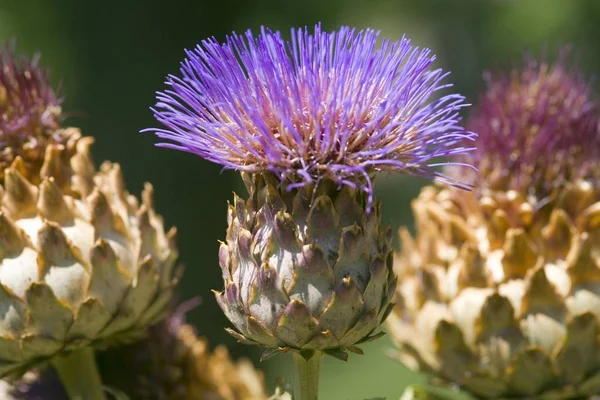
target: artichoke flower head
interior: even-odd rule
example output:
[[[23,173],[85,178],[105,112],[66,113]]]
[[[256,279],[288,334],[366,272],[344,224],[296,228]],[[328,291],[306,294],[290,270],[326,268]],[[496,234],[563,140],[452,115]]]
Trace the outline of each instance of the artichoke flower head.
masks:
[[[154,400],[158,399],[173,400],[282,400],[287,399],[281,389],[270,397],[265,394],[263,373],[255,369],[249,359],[232,360],[225,347],[221,345],[212,350],[206,339],[197,335],[193,327],[185,323],[185,313],[197,304],[196,298],[182,304],[175,309],[163,320],[150,328],[148,336],[134,343],[98,351],[96,357],[103,383],[114,393],[121,393],[132,399],[141,400]],[[8,400],[36,400],[42,398],[56,400],[69,400],[53,368],[40,371],[30,372],[17,381],[0,381],[0,398]]]
[[[241,173],[249,194],[244,197],[236,196],[229,208],[227,236],[218,253],[225,289],[216,294],[219,304],[236,329],[230,332],[243,343],[255,343],[276,351],[296,351],[308,358],[317,350],[346,360],[348,350],[361,353],[356,345],[378,336],[376,329],[387,316],[395,284],[393,273],[389,231],[381,227],[380,203],[374,198],[373,181],[376,172],[397,171],[452,181],[435,171],[433,164],[437,158],[470,150],[462,141],[474,137],[459,126],[458,110],[464,105],[462,96],[452,94],[430,100],[447,74],[429,68],[434,59],[429,50],[414,48],[406,37],[400,41],[384,40],[378,45],[378,33],[371,30],[357,31],[347,27],[328,33],[319,26],[291,31],[291,41],[284,40],[280,33],[263,28],[257,37],[250,33],[229,36],[223,44],[209,38],[187,53],[180,75],[167,78],[168,91],[158,93],[155,116],[165,127],[151,130],[164,141],[161,146],[192,153]]]
[[[568,65],[566,52],[553,64],[527,59],[522,69],[506,74],[487,74],[487,89],[466,126],[479,134],[479,142],[471,157],[481,174],[473,177],[474,191],[468,192],[428,186],[413,203],[417,232],[413,238],[405,228],[400,231],[403,247],[397,255],[394,268],[401,282],[397,291],[398,304],[388,321],[388,326],[400,349],[400,357],[406,364],[464,389],[481,398],[580,398],[600,393],[600,343],[598,339],[600,308],[600,137],[597,104],[588,84]]]
[[[89,150],[93,140],[82,136],[78,129],[61,127],[60,103],[49,84],[46,72],[34,61],[16,60],[11,50],[6,48],[0,52],[0,140],[2,148],[0,159],[0,327],[0,376],[26,369],[31,365],[60,353],[89,345],[105,345],[118,341],[130,341],[144,334],[147,326],[155,322],[163,315],[174,285],[173,268],[177,254],[174,242],[174,230],[165,234],[162,218],[154,212],[151,185],[146,185],[141,204],[126,191],[119,164],[104,163],[98,172],[92,162]]]

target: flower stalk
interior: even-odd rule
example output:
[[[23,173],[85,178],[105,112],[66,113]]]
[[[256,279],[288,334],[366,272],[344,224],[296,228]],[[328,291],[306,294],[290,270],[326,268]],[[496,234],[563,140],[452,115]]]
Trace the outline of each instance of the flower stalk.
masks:
[[[97,367],[93,348],[88,346],[74,351],[67,354],[58,356],[53,359],[52,363],[68,395],[71,400],[106,400],[100,376]]]
[[[300,353],[294,352],[293,355],[293,361],[296,385],[295,396],[298,400],[318,400],[319,375],[322,356],[322,352],[316,352],[309,359],[305,359]]]

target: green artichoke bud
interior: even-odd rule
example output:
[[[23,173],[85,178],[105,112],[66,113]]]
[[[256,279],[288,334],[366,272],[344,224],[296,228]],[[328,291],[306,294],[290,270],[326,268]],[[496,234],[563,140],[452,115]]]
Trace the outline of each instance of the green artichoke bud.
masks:
[[[348,350],[360,353],[356,345],[379,336],[375,331],[391,310],[390,299],[394,292],[396,281],[392,271],[391,229],[382,230],[378,201],[369,214],[365,211],[367,199],[364,192],[347,187],[340,190],[331,180],[323,180],[315,187],[311,185],[290,190],[269,174],[243,175],[250,197],[245,201],[236,196],[229,210],[226,242],[221,244],[219,259],[226,290],[217,294],[217,301],[239,332],[229,331],[242,342],[257,344],[279,351],[295,350],[309,355],[316,349],[346,360]]]

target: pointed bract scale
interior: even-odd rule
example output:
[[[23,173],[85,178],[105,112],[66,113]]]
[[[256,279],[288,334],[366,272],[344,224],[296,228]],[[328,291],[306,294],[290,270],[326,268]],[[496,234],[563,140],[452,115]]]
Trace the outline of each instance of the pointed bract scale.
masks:
[[[273,225],[274,233],[278,240],[278,244],[281,249],[294,252],[300,251],[302,244],[299,239],[297,227],[290,214],[280,211],[275,216]]]
[[[233,206],[235,210],[235,216],[236,214],[238,220],[242,226],[247,226],[248,222],[249,223],[248,219],[249,217],[246,212],[245,204],[244,200],[239,197],[236,193],[232,193],[234,197]]]
[[[531,314],[543,314],[557,321],[564,321],[567,313],[565,304],[561,296],[557,292],[553,284],[549,281],[544,268],[542,267],[532,270],[528,278],[519,313],[521,318]]]
[[[83,137],[76,143],[77,151],[71,159],[70,164],[74,172],[73,181],[73,187],[82,197],[86,197],[90,195],[95,188],[94,177],[96,173],[93,161],[92,161],[90,153],[90,148],[94,141],[93,137]]]
[[[101,303],[111,314],[116,312],[122,300],[133,280],[129,273],[121,264],[111,246],[104,239],[99,239],[95,244],[90,253],[90,260],[92,267],[90,285],[88,290],[90,295],[98,299]]]
[[[364,235],[363,230],[359,225],[353,224],[352,226],[344,228],[340,238],[338,263],[336,264],[344,267],[334,269],[337,281],[341,280],[345,277],[350,276],[360,289],[363,292],[369,279],[369,271],[362,266],[369,263],[370,254],[368,250],[369,246],[364,243],[368,240]]]
[[[419,273],[417,280],[419,298],[418,299],[421,304],[423,304],[427,298],[428,299],[441,302],[443,297],[437,277],[432,270],[424,270]]]
[[[487,287],[489,283],[490,279],[483,267],[483,258],[479,250],[474,246],[469,243],[464,245],[461,249],[459,260],[454,265],[458,270],[457,289],[459,291],[467,287]]]
[[[266,206],[265,210],[269,210],[269,214],[267,218],[274,216],[281,211],[285,212],[286,208],[285,204],[279,192],[275,186],[271,185],[267,185],[263,190],[259,192],[259,197],[264,196],[264,199],[259,199],[259,202],[264,202]],[[281,184],[277,182],[274,184],[278,185]]]
[[[288,345],[293,348],[301,348],[320,331],[319,323],[317,319],[311,316],[310,312],[306,305],[299,300],[292,300],[285,309],[278,322],[275,334],[279,339]]]
[[[78,249],[72,245],[71,241],[66,237],[59,225],[53,222],[45,222],[42,227],[38,232],[37,242],[41,253],[44,266],[59,265],[68,265],[74,263],[80,263],[87,267],[87,263],[85,262],[83,257]]]
[[[327,349],[323,351],[325,352],[324,353],[339,360],[346,362],[348,360],[348,356],[347,352],[342,349]]]
[[[600,260],[594,256],[592,244],[588,234],[583,232],[572,247],[566,259],[567,271],[572,283],[572,290],[582,287],[587,287],[600,286]]]
[[[153,210],[155,206],[154,193],[154,189],[153,185],[148,182],[146,182],[142,191],[142,195],[141,196],[142,200],[142,204],[145,205],[148,210],[151,211]]]
[[[371,263],[369,270],[369,279],[363,293],[363,297],[366,309],[375,309],[380,310],[382,305],[382,298],[381,294],[384,290],[383,286],[387,284],[386,276],[389,274],[385,260],[381,257],[376,257]],[[395,292],[395,286],[392,291]]]
[[[480,314],[475,323],[475,328],[476,342],[480,343],[501,338],[507,341],[513,348],[517,348],[523,340],[523,336],[520,330],[513,306],[507,298],[502,296],[497,293],[494,293],[486,299],[481,309]]]
[[[467,225],[465,221],[460,218],[456,216],[450,215],[447,222],[443,225],[446,227],[445,232],[446,237],[447,235],[446,241],[455,247],[460,248],[464,242],[471,243],[476,243],[476,239]]]
[[[45,159],[40,171],[40,176],[42,179],[53,178],[59,188],[69,188],[71,175],[70,167],[63,159],[65,150],[63,145],[49,145],[46,149]]]
[[[52,287],[57,297],[75,309],[84,301],[90,280],[90,273],[91,267],[78,250],[63,233],[59,225],[52,222],[45,222],[39,231],[37,240],[40,252],[38,262],[41,279]]]
[[[73,323],[69,330],[69,341],[72,341],[76,339],[85,339],[92,340],[97,337],[102,330],[109,322],[113,314],[106,308],[101,300],[97,298],[88,298],[80,305]]]
[[[229,249],[226,244],[221,242],[219,246],[219,253],[218,255],[219,265],[222,271],[222,276],[225,281],[228,281],[232,279],[230,262],[229,253]]]
[[[110,324],[99,334],[103,337],[111,336],[125,330],[135,323],[137,319],[148,306],[151,301],[152,301],[158,287],[159,278],[157,274],[150,255],[147,255],[141,263],[138,268],[137,276],[135,276],[132,284],[119,305],[119,313],[116,319],[112,320]]]
[[[240,301],[238,288],[236,287],[234,283],[229,283],[226,287],[225,291],[220,293],[218,292],[214,292],[218,304],[225,314],[238,330],[247,331],[247,319]]]
[[[539,260],[535,245],[525,232],[520,229],[508,229],[506,236],[506,241],[504,247],[504,255],[502,259],[502,264],[504,271],[505,279],[517,278],[522,277],[537,264]]]
[[[453,380],[461,382],[472,361],[473,356],[466,344],[461,330],[454,324],[446,320],[440,320],[435,329],[435,351],[441,362],[440,368],[450,376]]]
[[[315,199],[314,203],[311,208],[307,217],[307,236],[311,238],[313,242],[321,247],[329,258],[338,251],[340,232],[341,229],[338,215],[331,200],[328,196],[323,195]]]
[[[578,214],[594,202],[594,197],[595,188],[589,181],[581,180],[576,182],[560,192],[557,196],[556,203],[556,207],[564,210],[570,217]]]
[[[554,379],[554,373],[552,363],[549,357],[542,351],[536,348],[531,348],[518,353],[507,369],[507,374],[509,386],[517,392],[532,396],[539,392]]]
[[[30,217],[36,214],[37,210],[36,202],[37,204],[38,191],[36,187],[32,185],[14,168],[7,168],[4,173],[4,194],[2,200],[3,207],[11,218],[21,218]]]
[[[28,179],[28,175],[31,173],[23,160],[24,159],[20,156],[16,156],[10,165],[10,168],[13,169],[19,173],[25,178]]]
[[[300,228],[306,227],[308,220],[308,216],[311,209],[310,206],[310,200],[302,191],[298,191],[293,198],[292,207],[292,215],[296,224]]]
[[[108,172],[108,178],[110,186],[113,188],[116,195],[124,201],[127,194],[127,191],[123,175],[122,169],[119,163],[112,163],[109,171]]]
[[[74,216],[73,212],[70,210],[73,208],[68,206],[64,198],[63,194],[53,177],[44,179],[40,185],[40,191],[37,205],[41,216],[48,220],[62,225],[73,220]]]
[[[342,226],[349,226],[360,220],[363,216],[364,212],[359,202],[355,198],[355,190],[347,186],[345,186],[337,195],[334,202],[335,206],[340,218],[340,222]]]
[[[247,328],[250,339],[251,338],[259,343],[266,345],[268,347],[276,347],[280,341],[270,333],[268,329],[261,324],[258,319],[252,316],[247,316]]]
[[[335,289],[335,295],[319,319],[320,323],[324,326],[329,326],[333,336],[340,340],[357,321],[363,313],[364,302],[359,288],[349,275],[342,280]]]
[[[27,326],[26,333],[32,335],[38,335],[44,337],[51,338],[59,341],[65,338],[74,318],[73,310],[60,301],[54,294],[51,288],[47,284],[32,283],[26,293],[26,299],[28,307]]]
[[[340,342],[341,346],[348,350],[358,354],[362,354],[359,349],[353,346],[353,345],[357,343],[362,339],[368,336],[372,330],[371,327],[379,322],[377,319],[377,310],[374,308],[364,312],[356,322],[354,326],[347,330],[346,334],[340,338]]]
[[[4,212],[0,212],[0,259],[3,259],[7,257],[11,257],[21,252],[26,246],[30,245],[26,233],[11,221]]]
[[[9,289],[2,284],[0,284],[0,302],[3,306],[0,315],[0,338],[11,339],[17,338],[23,331],[26,325],[25,322],[25,317],[27,310],[25,301],[17,296]],[[18,349],[18,341],[13,339],[13,342]],[[7,343],[3,346],[10,348],[14,348]],[[7,359],[1,356],[0,356],[0,359]]]
[[[151,255],[154,261],[158,263],[157,253],[156,249],[159,248],[157,235],[157,231],[151,222],[150,210],[143,204],[136,215],[138,227],[140,234],[140,240],[138,246],[139,246],[137,251],[140,259],[145,255]],[[123,220],[117,219],[118,222]]]
[[[103,193],[96,187],[91,194],[87,197],[87,201],[91,210],[91,223],[94,227],[96,231],[95,236],[97,238],[102,237],[103,232],[114,231],[121,234],[125,234],[127,232],[123,222],[120,216],[114,214],[108,201],[104,193]]]
[[[501,248],[505,242],[506,235],[508,230],[511,226],[506,214],[503,210],[499,209],[493,212],[488,229],[488,239],[491,250]]]
[[[265,263],[263,263],[260,269],[255,272],[256,286],[250,287],[250,296],[247,302],[251,316],[255,318],[268,329],[275,329],[280,315],[286,307],[289,302],[289,298],[283,290],[280,281],[279,276],[275,268]]]
[[[597,355],[600,350],[600,343],[598,337],[599,330],[597,317],[591,313],[582,313],[567,323],[567,332],[564,343],[558,350],[556,356],[556,367],[561,375],[565,377],[570,383],[575,384],[581,383],[588,373],[599,367],[599,361]]]
[[[287,292],[291,300],[299,300],[308,305],[314,316],[319,317],[334,295],[333,289],[335,280],[333,272],[329,264],[323,251],[315,244],[304,245],[293,280]]]
[[[569,217],[563,209],[557,209],[552,212],[549,223],[542,229],[542,236],[548,242],[546,247],[549,257],[556,258],[564,258],[567,254],[572,244],[572,240],[575,233],[575,228]]]

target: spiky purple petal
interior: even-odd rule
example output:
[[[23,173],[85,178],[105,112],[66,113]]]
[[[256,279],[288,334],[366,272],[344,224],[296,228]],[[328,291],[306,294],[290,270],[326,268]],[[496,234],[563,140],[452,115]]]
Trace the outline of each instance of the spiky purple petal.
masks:
[[[346,27],[331,33],[323,32],[318,24],[312,33],[305,29],[292,30],[291,41],[285,42],[279,33],[263,28],[257,38],[249,31],[244,35],[233,34],[222,44],[213,38],[202,41],[193,51],[186,51],[187,58],[181,65],[181,77],[169,76],[167,80],[168,90],[158,92],[154,115],[164,128],[151,130],[163,141],[159,146],[193,153],[229,168],[253,173],[271,171],[296,187],[327,177],[341,184],[358,186],[372,195],[372,173],[378,171],[400,171],[419,175],[444,177],[432,169],[431,162],[437,158],[468,152],[471,146],[464,146],[464,138],[472,140],[475,135],[460,127],[459,110],[466,105],[462,96],[453,93],[433,100],[437,91],[452,86],[441,82],[448,76],[439,69],[429,69],[435,58],[430,50],[413,47],[409,39],[398,41],[384,40],[377,45],[379,33],[372,30],[359,31]]]

